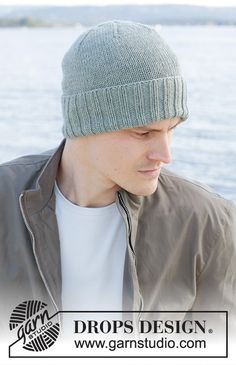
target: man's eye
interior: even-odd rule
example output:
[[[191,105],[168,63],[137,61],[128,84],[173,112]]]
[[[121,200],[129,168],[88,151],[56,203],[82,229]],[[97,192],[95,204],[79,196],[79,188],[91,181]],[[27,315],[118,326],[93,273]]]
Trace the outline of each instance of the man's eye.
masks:
[[[140,136],[147,136],[151,133],[150,132],[146,132],[140,133],[137,132],[136,134]]]

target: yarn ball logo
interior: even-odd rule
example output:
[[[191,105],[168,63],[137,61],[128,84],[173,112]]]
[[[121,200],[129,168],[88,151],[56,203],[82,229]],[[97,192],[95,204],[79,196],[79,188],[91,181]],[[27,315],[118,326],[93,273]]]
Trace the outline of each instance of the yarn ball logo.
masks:
[[[53,345],[59,336],[60,328],[57,317],[53,316],[50,318],[47,308],[47,304],[40,301],[32,300],[30,301],[25,301],[17,306],[13,311],[11,315],[9,324],[10,330],[17,329],[17,334],[18,340],[23,340],[23,348],[27,350],[36,352],[43,351],[47,349]]]

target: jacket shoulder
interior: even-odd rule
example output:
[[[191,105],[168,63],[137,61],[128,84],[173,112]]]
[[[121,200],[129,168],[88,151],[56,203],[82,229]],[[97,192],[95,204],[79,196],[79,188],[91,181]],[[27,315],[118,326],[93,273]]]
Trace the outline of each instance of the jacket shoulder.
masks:
[[[218,201],[226,204],[232,202],[225,198],[215,191],[209,186],[203,183],[180,175],[174,172],[167,169],[163,168],[161,172],[160,179],[161,186],[167,191],[171,194],[171,193],[176,197],[177,194],[179,197],[178,201],[181,202],[182,200],[186,201],[186,199],[190,199],[190,203],[193,199],[195,201],[197,198],[202,199],[208,203],[211,201]]]
[[[19,166],[30,164],[32,165],[35,164],[42,162],[43,162],[49,159],[55,150],[53,149],[51,150],[45,151],[39,154],[34,154],[21,156],[15,159],[1,163],[0,165],[0,169],[4,168],[5,167],[13,167],[18,165]]]
[[[19,193],[25,189],[29,189],[33,187],[40,172],[52,155],[54,150],[49,150],[51,151],[46,151],[40,154],[35,154],[22,156],[13,160],[5,162],[0,165],[0,195],[4,195],[12,189],[16,192]]]
[[[156,192],[156,197],[160,194],[159,200],[162,201],[165,206],[173,207],[177,212],[184,214],[186,219],[194,214],[198,219],[198,221],[210,220],[217,221],[220,225],[226,222],[231,214],[235,215],[236,208],[233,202],[225,198],[203,183],[189,179],[176,173],[163,168],[160,177],[160,184]]]

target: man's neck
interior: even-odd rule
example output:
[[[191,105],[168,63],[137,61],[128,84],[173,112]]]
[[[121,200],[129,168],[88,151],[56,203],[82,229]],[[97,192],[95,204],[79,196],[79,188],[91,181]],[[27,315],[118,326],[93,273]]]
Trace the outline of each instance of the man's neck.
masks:
[[[78,156],[78,150],[76,154],[66,142],[62,155],[56,179],[58,186],[63,195],[70,201],[75,204],[84,207],[102,207],[114,203],[116,198],[116,193],[119,187],[113,184],[108,184],[101,180],[103,179],[90,171],[90,170],[78,157],[76,160],[74,156]]]

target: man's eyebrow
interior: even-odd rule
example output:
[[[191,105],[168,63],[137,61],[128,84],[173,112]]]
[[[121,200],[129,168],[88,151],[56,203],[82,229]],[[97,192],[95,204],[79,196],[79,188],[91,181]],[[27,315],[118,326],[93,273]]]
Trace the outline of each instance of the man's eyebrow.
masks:
[[[154,131],[161,131],[161,129],[156,129],[146,126],[140,126],[142,127],[138,127],[134,128],[142,131],[156,132]],[[176,128],[181,122],[181,119],[179,119],[176,124],[169,128],[169,130],[172,129]]]

